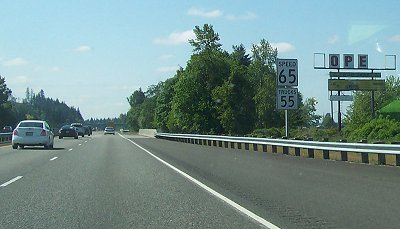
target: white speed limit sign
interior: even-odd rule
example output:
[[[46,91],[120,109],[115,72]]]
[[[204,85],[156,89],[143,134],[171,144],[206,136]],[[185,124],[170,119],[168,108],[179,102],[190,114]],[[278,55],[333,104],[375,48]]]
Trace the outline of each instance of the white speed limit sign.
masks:
[[[298,63],[297,59],[277,59],[276,63],[277,71],[277,85],[278,87],[283,86],[298,86]]]
[[[296,88],[278,88],[277,91],[277,109],[289,110],[294,109],[298,109],[298,89]]]

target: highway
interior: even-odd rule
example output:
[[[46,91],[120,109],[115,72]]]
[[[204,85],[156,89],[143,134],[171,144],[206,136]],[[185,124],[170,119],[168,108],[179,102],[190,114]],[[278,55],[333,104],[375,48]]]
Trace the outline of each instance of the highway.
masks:
[[[400,221],[398,214],[400,203],[400,167],[376,166],[324,160],[309,159],[278,154],[255,152],[189,144],[131,135],[103,135],[100,131],[91,136],[77,139],[56,139],[54,151],[35,147],[12,151],[11,146],[0,146],[0,228],[261,228],[273,225],[282,228],[400,228]]]

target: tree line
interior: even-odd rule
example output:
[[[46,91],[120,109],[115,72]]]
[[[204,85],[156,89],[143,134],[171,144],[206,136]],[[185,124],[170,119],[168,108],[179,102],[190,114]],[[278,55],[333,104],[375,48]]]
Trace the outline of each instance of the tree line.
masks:
[[[130,109],[127,114],[127,124],[134,130],[141,128],[155,128],[165,132],[193,133],[204,134],[223,134],[238,135],[247,134],[257,129],[280,128],[284,126],[284,112],[276,109],[276,77],[275,64],[278,53],[277,49],[272,47],[267,40],[261,39],[260,44],[253,44],[249,55],[243,44],[234,45],[232,53],[222,49],[219,34],[215,32],[212,25],[205,24],[194,28],[195,39],[189,40],[190,45],[194,48],[185,68],[181,68],[176,71],[175,75],[162,82],[151,86],[145,91],[140,88],[132,93],[127,99],[130,105]],[[299,92],[299,109],[295,111],[289,111],[289,125],[293,128],[315,125],[321,117],[316,114],[316,106],[317,102],[315,98],[308,98],[304,100],[302,94]]]
[[[8,88],[4,77],[0,77],[0,127],[7,126],[15,127],[20,120],[33,119],[46,120],[50,126],[57,128],[65,124],[69,124],[75,122],[83,122],[83,119],[79,109],[74,107],[69,107],[65,102],[61,102],[57,99],[49,98],[45,96],[45,92],[42,90],[36,93],[31,89],[27,88],[25,97],[20,101],[16,98],[12,96],[12,90]]]

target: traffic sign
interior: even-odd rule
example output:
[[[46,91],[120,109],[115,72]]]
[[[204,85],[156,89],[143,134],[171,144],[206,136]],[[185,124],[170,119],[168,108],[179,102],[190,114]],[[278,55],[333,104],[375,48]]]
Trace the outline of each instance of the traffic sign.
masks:
[[[330,95],[330,96],[329,100],[332,101],[353,101],[353,96],[351,95]]]
[[[298,109],[298,89],[296,88],[277,88],[277,109],[285,110]]]
[[[341,80],[335,79],[329,79],[328,82],[328,90],[331,91],[371,91],[384,90],[385,88],[385,80],[345,80],[339,79]]]
[[[381,78],[381,73],[379,72],[372,72],[374,73],[366,72],[329,72],[329,76],[332,77],[341,77],[358,78]]]
[[[289,86],[298,86],[298,63],[297,59],[277,59],[276,65],[277,67],[277,85],[278,87]]]

